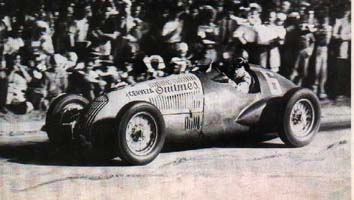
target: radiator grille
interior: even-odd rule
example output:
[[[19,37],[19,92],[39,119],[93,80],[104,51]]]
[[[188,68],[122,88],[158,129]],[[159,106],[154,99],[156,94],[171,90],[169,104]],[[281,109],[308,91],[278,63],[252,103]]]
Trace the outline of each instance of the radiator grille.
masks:
[[[157,96],[149,99],[149,101],[161,110],[166,110],[164,111],[173,110],[194,110],[199,109],[202,107],[203,99],[200,93],[196,91],[194,92],[189,92],[164,96]]]

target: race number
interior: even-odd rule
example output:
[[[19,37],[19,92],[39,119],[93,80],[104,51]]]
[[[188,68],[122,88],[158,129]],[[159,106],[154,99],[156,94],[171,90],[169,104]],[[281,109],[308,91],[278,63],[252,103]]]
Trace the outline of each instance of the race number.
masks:
[[[279,82],[276,78],[273,73],[269,72],[261,71],[261,72],[264,76],[269,87],[270,91],[272,95],[280,95],[282,94],[282,90]]]

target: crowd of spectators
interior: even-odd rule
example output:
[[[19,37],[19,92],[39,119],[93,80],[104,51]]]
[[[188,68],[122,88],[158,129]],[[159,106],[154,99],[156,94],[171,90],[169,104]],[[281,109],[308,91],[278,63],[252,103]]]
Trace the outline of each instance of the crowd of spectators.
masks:
[[[235,57],[241,56],[256,64],[286,76],[296,84],[313,89],[321,99],[343,95],[349,95],[350,87],[350,42],[351,38],[350,1],[346,0],[336,1],[314,0],[310,1],[300,0],[261,0],[255,1],[223,0],[0,0],[0,112],[5,113],[9,110],[15,113],[25,113],[34,109],[46,110],[51,99],[62,92],[79,93],[90,99],[111,88],[124,84],[134,84],[142,81],[180,73],[203,70],[211,64],[226,69]]]

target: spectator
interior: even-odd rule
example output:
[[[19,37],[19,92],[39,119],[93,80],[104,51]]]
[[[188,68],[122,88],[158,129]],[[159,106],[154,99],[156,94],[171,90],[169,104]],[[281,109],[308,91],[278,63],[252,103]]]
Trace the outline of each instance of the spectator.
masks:
[[[9,86],[7,98],[7,107],[13,112],[17,114],[24,114],[32,110],[33,108],[32,104],[26,100],[25,95],[25,94],[27,90],[27,83],[32,80],[26,69],[26,66],[21,65],[21,58],[22,57],[18,56],[15,58],[15,62],[11,71],[8,76],[9,82]]]
[[[91,62],[89,62],[85,68],[81,71],[80,72],[83,76],[82,92],[84,97],[90,100],[92,100],[101,93],[101,92],[107,83],[100,76],[100,70],[97,68],[101,66],[97,63]]]
[[[235,11],[231,9],[234,7],[228,8],[225,7],[225,13],[219,21],[218,24],[220,28],[220,34],[219,32],[220,38],[219,44],[221,45],[221,49],[223,49],[227,48],[231,45],[234,45],[233,40],[233,33],[235,32],[239,25],[240,18],[236,17],[233,13]]]
[[[291,2],[287,1],[283,1],[281,4],[280,12],[284,13],[285,14],[289,14],[291,11]]]
[[[134,67],[136,63],[125,63],[123,71],[118,71],[119,76],[120,80],[117,81],[117,84],[120,85],[120,82],[126,83],[127,84],[132,85],[136,84],[137,81],[143,81],[147,78],[145,77],[140,77],[143,75],[147,75],[143,73],[142,74],[139,78],[138,74],[134,68]]]
[[[346,84],[350,79],[350,53],[351,35],[351,31],[350,10],[346,10],[343,17],[339,19],[336,19],[333,29],[333,38],[337,44],[337,48],[335,49],[336,53],[336,64],[335,62],[336,69],[336,73],[337,77],[336,79],[337,83],[336,84],[337,86],[336,91],[339,96],[346,94],[350,94],[350,84]]]
[[[325,84],[327,80],[327,73],[328,51],[328,46],[331,38],[332,28],[329,24],[329,17],[327,16],[320,16],[318,19],[319,24],[318,25],[317,30],[314,34],[316,39],[316,54],[315,75],[315,79],[313,87],[314,90],[321,100],[327,97],[326,93],[325,92]]]
[[[295,66],[296,59],[300,50],[300,46],[298,41],[301,35],[300,22],[300,14],[297,12],[290,12],[292,13],[288,14],[287,19],[285,22],[284,26],[286,30],[286,35],[284,41],[284,45],[280,46],[281,58],[281,65],[282,67],[280,73],[285,76],[289,78],[293,71]]]
[[[188,45],[185,43],[180,43],[177,47],[178,56],[172,58],[171,60],[172,70],[171,74],[177,74],[184,73],[190,70],[192,64],[191,63],[187,56],[188,50]]]
[[[143,60],[147,68],[147,80],[166,76],[165,69],[166,71],[166,66],[164,61],[163,58],[159,55],[153,55],[149,57],[147,55]]]
[[[314,50],[314,45],[315,39],[313,33],[311,32],[311,28],[308,23],[303,23],[300,25],[301,33],[298,43],[299,42],[300,47],[296,62],[295,63],[294,70],[291,76],[291,80],[293,80],[295,84],[299,85],[300,86],[302,85],[305,78],[308,78],[308,69],[310,58],[311,57]]]
[[[260,13],[262,12],[262,8],[259,4],[255,3],[250,3],[249,7],[250,11],[248,12],[247,19],[249,24],[253,26],[262,24],[262,19],[261,21]]]
[[[245,12],[247,19],[234,33],[233,35],[240,43],[245,50],[249,53],[250,57],[250,63],[260,64],[260,59],[262,54],[267,54],[267,48],[263,45],[268,45],[262,40],[263,34],[257,34],[265,30],[261,20],[260,15],[261,9],[259,5],[254,3],[247,8],[242,8],[247,12]],[[263,66],[266,67],[266,65]]]
[[[91,35],[91,39],[93,43],[93,47],[95,52],[102,56],[107,56],[111,55],[112,51],[112,42],[118,38],[121,34],[119,31],[118,25],[116,19],[118,12],[111,3],[106,3],[107,8],[106,6],[104,13],[99,16],[98,15],[98,20],[95,20],[95,23],[92,28]]]
[[[6,106],[7,93],[8,89],[8,81],[6,67],[6,63],[3,52],[4,50],[4,44],[7,32],[7,27],[4,21],[3,21],[5,16],[3,15],[4,11],[4,4],[2,3],[0,3],[0,112],[3,113],[7,113],[5,106]]]
[[[70,48],[70,40],[69,31],[71,23],[72,23],[73,17],[66,12],[67,11],[63,11],[59,13],[57,19],[54,24],[54,27],[55,31],[53,35],[53,44],[55,48],[55,52],[58,53],[66,53]]]
[[[164,52],[167,52],[163,56],[166,60],[170,60],[172,57],[176,55],[177,48],[176,50],[176,48],[182,41],[183,20],[181,20],[179,15],[177,11],[174,11],[172,9],[168,15],[167,21],[163,26],[161,35],[162,39]]]
[[[141,18],[142,17],[144,17],[141,10],[142,9],[140,5],[138,5],[134,7],[132,14],[132,26],[128,33],[136,39],[139,44],[144,35],[148,32],[149,26],[150,25]]]
[[[277,35],[275,39],[272,40],[270,44],[269,57],[268,61],[270,69],[275,72],[279,72],[279,69],[281,65],[281,56],[279,51],[279,47],[284,44],[284,42],[286,35],[286,30],[284,27],[284,23],[286,19],[286,15],[283,13],[277,13],[275,23],[272,25],[270,25],[270,29],[271,27]]]
[[[58,54],[56,54],[50,57],[50,64],[45,74],[48,80],[48,93],[47,97],[49,100],[58,95],[62,93],[67,90],[68,84],[68,79],[67,74],[65,70],[65,66],[67,62],[68,62],[66,58]]]
[[[32,47],[33,54],[43,55],[47,55],[55,53],[54,52],[54,48],[50,32],[49,24],[47,22],[40,20],[36,22],[36,26],[32,38],[31,48]]]
[[[44,57],[46,56],[39,56],[29,61],[29,73],[31,76],[31,80],[28,85],[28,97],[29,101],[33,104],[35,110],[46,110],[48,106],[48,100],[46,99],[48,91],[48,81],[45,72],[46,68]]]
[[[306,1],[301,1],[299,5],[298,11],[300,16],[303,17],[307,16],[308,13],[305,13],[309,10],[307,9],[312,5]]]
[[[75,14],[76,15],[69,29],[69,33],[70,45],[74,50],[78,56],[79,61],[83,61],[88,55],[88,54],[87,50],[91,43],[91,42],[87,40],[88,33],[89,29],[89,22],[90,24],[89,18],[92,14],[91,9],[91,7],[87,5],[86,7],[77,8]]]
[[[8,90],[8,79],[6,67],[5,61],[1,61],[0,64],[0,112],[6,114],[7,112],[6,105]]]
[[[4,49],[3,54],[5,57],[7,66],[10,66],[14,64],[13,61],[14,61],[16,56],[19,52],[22,47],[24,47],[24,41],[22,38],[22,36],[23,26],[18,26],[20,27],[16,27],[13,31],[10,32],[9,36],[4,43]]]
[[[349,53],[348,55],[349,50],[349,46],[351,38],[351,28],[350,15],[350,11],[346,11],[344,17],[340,19],[336,19],[336,21],[333,29],[333,38],[337,40],[339,42],[338,57],[340,59],[348,59],[349,57]]]
[[[25,104],[21,95],[27,87],[26,83],[22,83],[21,75],[16,72],[20,72],[21,67],[18,68],[15,63],[16,59],[16,56],[19,52],[22,47],[24,47],[24,42],[22,38],[21,39],[23,27],[19,26],[14,29],[8,34],[9,36],[5,40],[3,46],[2,58],[3,62],[3,66],[4,68],[2,72],[3,76],[9,76],[3,79],[0,84],[4,84],[5,87],[8,87],[8,91],[4,89],[4,96],[3,105],[3,109],[6,113],[5,104],[5,97],[7,100],[7,104],[11,104],[13,98],[12,94],[18,94],[19,98],[21,101],[21,106],[23,102]],[[10,69],[16,68],[15,72]],[[11,80],[13,82],[7,82]],[[16,88],[22,88],[19,90]],[[24,73],[21,71],[22,75]]]
[[[199,41],[201,49],[201,53],[200,51],[201,57],[198,59],[202,62],[209,60],[209,62],[216,61],[217,59],[216,45],[218,40],[219,30],[218,26],[214,23],[216,15],[216,12],[214,8],[210,6],[204,6],[201,11],[199,18],[200,19],[200,23],[197,29],[197,36],[199,37]]]

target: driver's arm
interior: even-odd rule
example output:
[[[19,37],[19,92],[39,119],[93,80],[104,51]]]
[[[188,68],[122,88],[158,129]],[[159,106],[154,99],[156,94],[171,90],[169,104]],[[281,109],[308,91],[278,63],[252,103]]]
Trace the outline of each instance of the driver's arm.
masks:
[[[248,93],[250,88],[251,82],[252,84],[252,79],[249,73],[245,71],[244,72],[242,76],[239,80],[241,80],[237,83],[236,87],[237,91],[244,93]]]
[[[249,91],[250,84],[249,84],[246,82],[242,82],[238,83],[236,87],[237,91],[244,93],[248,93]]]

